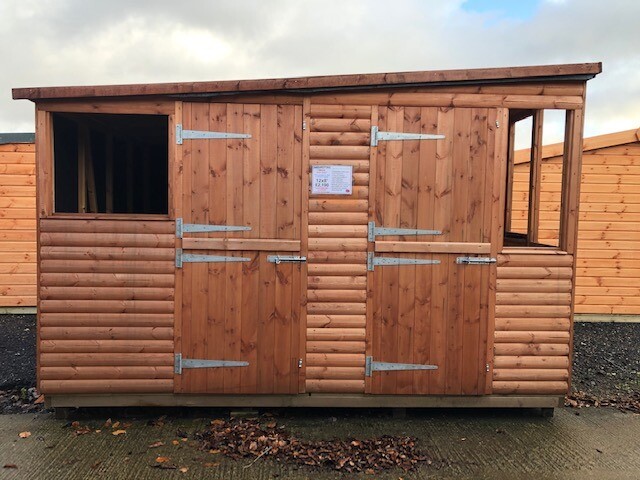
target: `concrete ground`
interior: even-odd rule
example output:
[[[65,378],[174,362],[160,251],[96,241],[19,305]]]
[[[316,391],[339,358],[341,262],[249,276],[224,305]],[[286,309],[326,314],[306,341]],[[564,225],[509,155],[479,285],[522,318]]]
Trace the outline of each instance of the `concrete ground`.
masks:
[[[289,479],[370,478],[393,479],[454,478],[556,478],[560,479],[611,478],[640,478],[640,416],[622,413],[611,408],[586,408],[578,410],[559,408],[553,418],[541,418],[516,410],[437,410],[409,411],[405,419],[393,418],[388,410],[371,411],[323,410],[285,410],[276,412],[275,419],[298,437],[309,439],[344,437],[366,438],[385,434],[417,436],[418,446],[434,458],[437,467],[424,465],[414,472],[393,471],[374,475],[351,475],[280,464],[264,459],[233,460],[198,450],[192,435],[204,429],[213,418],[219,418],[224,414],[212,411],[194,411],[187,413],[190,417],[170,416],[181,412],[173,410],[159,426],[151,421],[163,412],[144,412],[136,418],[112,418],[113,422],[132,423],[115,429],[103,426],[107,416],[128,413],[124,410],[86,412],[73,419],[92,428],[91,434],[75,435],[69,420],[57,420],[50,414],[0,415],[0,477],[10,479],[87,479],[92,478],[127,479],[186,478],[255,479]],[[175,471],[153,468],[158,457],[168,457],[168,464],[176,465]],[[112,435],[118,428],[127,431],[119,435]],[[31,432],[27,438],[20,438],[20,432]],[[160,447],[149,448],[156,442],[164,442]],[[1,468],[13,464],[18,468]],[[180,438],[187,433],[187,442]]]

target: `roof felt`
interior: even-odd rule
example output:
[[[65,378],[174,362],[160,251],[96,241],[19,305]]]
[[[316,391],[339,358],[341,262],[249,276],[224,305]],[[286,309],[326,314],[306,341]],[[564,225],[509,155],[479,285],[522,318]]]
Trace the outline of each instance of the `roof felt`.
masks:
[[[582,63],[557,65],[451,70],[324,76],[270,79],[173,83],[90,86],[76,86],[25,88],[13,88],[13,98],[34,100],[45,99],[112,97],[171,96],[242,93],[271,93],[278,92],[299,93],[321,91],[346,90],[409,86],[428,86],[458,84],[476,84],[536,81],[588,80],[602,71],[602,63]]]
[[[0,145],[4,144],[21,143],[35,143],[35,133],[0,133]]]

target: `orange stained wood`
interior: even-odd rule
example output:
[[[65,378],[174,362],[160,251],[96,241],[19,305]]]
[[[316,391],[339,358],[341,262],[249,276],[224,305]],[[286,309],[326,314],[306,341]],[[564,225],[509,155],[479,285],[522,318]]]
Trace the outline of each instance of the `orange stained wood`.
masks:
[[[37,259],[36,250],[36,203],[35,180],[35,144],[6,143],[0,145],[0,233],[5,241],[0,242],[0,307],[36,307],[36,280],[35,267]]]
[[[376,256],[440,261],[433,265],[375,266],[370,285],[373,312],[372,327],[370,333],[373,360],[383,362],[436,365],[438,370],[374,372],[368,393],[391,394],[430,394],[475,395],[484,393],[486,382],[488,303],[490,292],[482,283],[494,265],[456,265],[456,256],[470,256],[468,244],[488,246],[474,252],[488,252],[492,240],[491,221],[493,205],[488,205],[493,187],[492,170],[487,179],[487,168],[494,143],[496,110],[483,108],[463,109],[400,107],[380,107],[378,123],[380,131],[415,133],[436,133],[446,136],[440,140],[381,141],[377,149],[374,220],[380,227],[442,230],[442,236],[381,236],[375,240],[395,248],[375,248]],[[422,242],[450,246],[445,248],[418,247]],[[403,249],[402,242],[411,242],[415,247]]]
[[[163,248],[139,248],[160,234],[171,238],[176,226],[172,221],[143,222],[132,220],[86,220],[40,219],[41,268],[39,275],[39,313],[38,346],[40,353],[38,374],[40,390],[45,394],[71,392],[100,393],[112,389],[112,379],[118,378],[119,391],[172,391],[173,379],[168,374],[172,359],[174,328],[174,239]],[[70,239],[77,239],[79,229],[84,230],[81,244],[74,244]],[[46,236],[46,246],[42,240]]]
[[[267,261],[268,255],[299,255],[301,232],[301,199],[302,107],[293,105],[183,103],[183,124],[185,129],[251,134],[251,138],[220,140],[185,140],[182,149],[184,175],[182,206],[184,223],[247,226],[250,230],[235,232],[185,233],[183,243],[184,253],[248,258],[240,262],[186,263],[178,271],[183,281],[181,354],[184,359],[236,361],[248,362],[248,366],[219,368],[183,369],[178,393],[297,393],[301,307],[300,290],[302,267],[299,263],[272,263]]]
[[[327,105],[311,103],[308,108],[309,127],[309,169],[316,165],[349,165],[353,167],[355,186],[352,195],[309,195],[308,212],[308,267],[305,390],[309,392],[364,392],[365,330],[367,303],[366,287],[367,215],[370,190],[369,161],[372,106]],[[349,363],[345,365],[345,358],[350,358]]]

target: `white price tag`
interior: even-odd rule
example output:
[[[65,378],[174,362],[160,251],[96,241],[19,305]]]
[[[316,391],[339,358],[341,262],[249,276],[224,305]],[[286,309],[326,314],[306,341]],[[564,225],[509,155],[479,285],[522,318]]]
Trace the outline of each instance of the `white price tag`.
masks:
[[[353,181],[352,166],[336,165],[317,165],[312,167],[312,183],[311,194],[350,195],[353,193]]]

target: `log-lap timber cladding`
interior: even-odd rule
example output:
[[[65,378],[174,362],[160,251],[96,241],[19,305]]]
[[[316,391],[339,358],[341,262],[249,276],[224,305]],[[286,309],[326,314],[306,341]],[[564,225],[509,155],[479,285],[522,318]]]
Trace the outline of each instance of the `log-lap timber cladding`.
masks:
[[[14,89],[14,98],[31,98],[37,106],[38,254],[38,383],[55,406],[74,405],[74,399],[98,406],[112,393],[116,404],[213,405],[228,397],[230,405],[388,405],[397,397],[399,406],[554,406],[569,386],[580,148],[586,81],[601,72],[601,64],[570,65],[172,84]],[[568,118],[562,249],[503,246],[510,112],[560,108]],[[167,192],[164,212],[131,213],[149,203],[147,175],[136,176],[133,165],[148,169],[150,152],[136,148],[130,136],[108,141],[125,115],[149,139],[161,134],[167,143]],[[78,213],[63,213],[54,204],[64,197],[55,186],[54,156],[78,156]],[[69,119],[79,123],[77,144],[53,150],[55,131]],[[104,143],[126,160],[121,185],[113,181],[112,152],[90,158]],[[112,209],[120,202],[129,213],[85,213]],[[316,184],[314,170],[329,176]],[[133,178],[144,179],[138,190]]]

